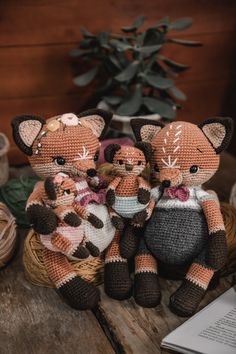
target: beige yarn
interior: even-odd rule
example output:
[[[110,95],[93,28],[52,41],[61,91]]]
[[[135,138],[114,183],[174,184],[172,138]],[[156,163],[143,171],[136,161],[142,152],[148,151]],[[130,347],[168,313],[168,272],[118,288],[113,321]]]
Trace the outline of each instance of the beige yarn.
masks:
[[[5,204],[1,203],[0,204],[0,267],[2,267],[6,265],[6,264],[11,258],[14,252],[16,243],[16,226],[15,219],[8,209]]]

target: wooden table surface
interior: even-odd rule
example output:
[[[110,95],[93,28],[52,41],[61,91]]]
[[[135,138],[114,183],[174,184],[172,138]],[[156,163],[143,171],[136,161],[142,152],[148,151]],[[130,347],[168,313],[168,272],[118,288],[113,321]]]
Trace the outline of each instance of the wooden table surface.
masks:
[[[180,283],[175,281],[161,280],[161,284],[163,296],[162,304],[157,308],[151,309],[145,309],[138,306],[132,299],[120,302],[108,298],[103,291],[103,286],[100,286],[101,294],[101,301],[98,308],[94,311],[79,312],[72,309],[61,300],[55,290],[41,287],[34,286],[25,279],[23,270],[22,257],[23,240],[26,234],[26,230],[20,230],[19,234],[20,242],[20,248],[11,263],[0,272],[0,354],[98,354],[128,353],[137,354],[156,354],[169,352],[160,348],[160,343],[163,337],[185,320],[171,313],[168,307],[169,297]],[[236,160],[229,155],[225,155],[222,162],[222,169],[217,178],[211,183],[210,187],[215,189],[220,193],[221,199],[227,200],[231,186],[236,177]],[[201,305],[203,307],[231,286],[233,276],[221,279],[219,286],[214,290],[208,291]]]

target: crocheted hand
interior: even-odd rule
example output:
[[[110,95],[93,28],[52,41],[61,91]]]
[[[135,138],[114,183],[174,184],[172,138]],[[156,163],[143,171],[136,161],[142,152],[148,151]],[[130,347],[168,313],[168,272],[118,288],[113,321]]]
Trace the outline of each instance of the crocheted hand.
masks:
[[[87,219],[95,228],[99,229],[103,228],[104,224],[101,219],[100,219],[95,215],[93,213],[89,213],[89,214],[87,218]]]
[[[57,225],[57,218],[53,211],[44,206],[37,204],[33,205],[31,205],[27,208],[26,213],[30,223],[36,232],[46,235],[51,233],[56,229]]]
[[[150,200],[150,191],[141,187],[141,188],[138,189],[138,199],[139,203],[143,204],[147,204]]]
[[[106,195],[106,203],[110,206],[112,206],[115,202],[115,191],[112,189],[108,189]]]

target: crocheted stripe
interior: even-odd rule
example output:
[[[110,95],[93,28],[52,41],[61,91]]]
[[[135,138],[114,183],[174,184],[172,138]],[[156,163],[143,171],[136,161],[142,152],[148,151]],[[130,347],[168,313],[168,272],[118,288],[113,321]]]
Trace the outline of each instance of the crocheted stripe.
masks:
[[[134,214],[135,214],[143,210],[147,207],[148,204],[145,205],[138,202],[138,200],[137,196],[126,197],[122,197],[116,196],[115,200],[115,204],[112,207],[118,214],[126,218],[132,218]]]
[[[63,278],[56,282],[55,283],[56,287],[59,288],[67,283],[72,279],[77,276],[76,273],[71,273],[67,275]]]
[[[214,273],[215,272],[211,269],[207,268],[202,265],[194,263],[193,263],[190,268],[186,276],[186,280],[187,279],[193,283],[203,288],[203,289],[207,289],[209,282],[212,277]]]
[[[142,254],[135,257],[135,274],[143,272],[156,273],[157,273],[157,263],[155,259],[152,255],[148,254]]]

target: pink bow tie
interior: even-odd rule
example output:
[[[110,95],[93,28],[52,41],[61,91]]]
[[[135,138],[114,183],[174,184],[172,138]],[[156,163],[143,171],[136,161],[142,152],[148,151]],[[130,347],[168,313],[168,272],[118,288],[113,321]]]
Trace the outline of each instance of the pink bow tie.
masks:
[[[166,189],[166,191],[169,197],[173,199],[176,198],[183,202],[188,200],[190,195],[190,192],[188,188],[184,186],[180,186],[178,187],[170,187]]]

